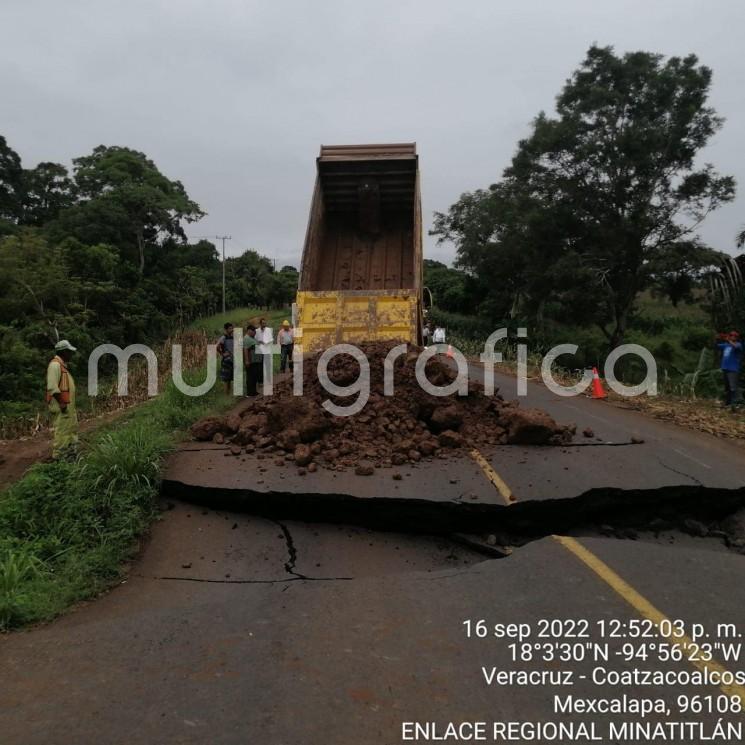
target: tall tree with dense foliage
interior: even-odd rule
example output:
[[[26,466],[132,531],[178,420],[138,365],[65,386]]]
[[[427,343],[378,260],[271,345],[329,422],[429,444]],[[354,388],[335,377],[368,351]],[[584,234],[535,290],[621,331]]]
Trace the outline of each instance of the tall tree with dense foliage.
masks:
[[[62,210],[71,207],[75,200],[75,188],[66,168],[60,164],[49,162],[41,162],[34,169],[24,170],[22,222],[27,225],[41,226],[57,218]]]
[[[128,148],[97,146],[91,155],[74,159],[74,175],[80,201],[78,209],[83,211],[83,218],[88,217],[96,221],[102,218],[113,223],[122,242],[130,241],[137,252],[137,263],[139,274],[145,274],[146,245],[155,245],[159,239],[176,237],[185,240],[182,221],[191,222],[198,220],[205,214],[196,202],[190,199],[181,182],[167,178],[145,154]]]
[[[80,351],[75,364],[83,364],[89,351],[102,342],[123,345],[158,342],[197,317],[215,313],[220,304],[222,267],[214,244],[204,239],[191,245],[186,239],[183,223],[197,219],[204,213],[189,197],[181,183],[168,178],[142,153],[122,147],[98,147],[91,154],[75,160],[72,176],[64,166],[47,161],[25,170],[18,154],[0,137],[0,414],[31,410],[41,403],[40,380],[52,345],[61,338],[70,338]],[[288,305],[297,286],[297,272],[289,266],[276,273],[271,261],[250,250],[245,255],[228,261],[227,283],[230,305]]]
[[[592,312],[613,347],[623,341],[638,293],[660,280],[670,281],[666,266],[679,273],[674,256],[701,245],[692,240],[699,225],[711,211],[734,198],[734,179],[719,175],[710,164],[698,165],[697,156],[722,125],[722,120],[707,103],[712,73],[693,56],[665,58],[644,51],[617,56],[612,49],[593,46],[558,96],[555,118],[542,113],[534,120],[530,136],[519,143],[517,152],[500,182],[488,190],[465,195],[445,214],[437,214],[433,233],[455,242],[460,265],[483,278],[494,265],[506,274],[492,277],[497,284],[514,269],[521,291],[539,310],[548,298],[558,300],[571,314]],[[690,265],[698,267],[705,259],[701,253]],[[679,292],[685,281],[670,283]]]
[[[20,156],[8,144],[5,137],[0,136],[0,220],[9,223],[15,223],[20,217],[22,213],[24,176]]]

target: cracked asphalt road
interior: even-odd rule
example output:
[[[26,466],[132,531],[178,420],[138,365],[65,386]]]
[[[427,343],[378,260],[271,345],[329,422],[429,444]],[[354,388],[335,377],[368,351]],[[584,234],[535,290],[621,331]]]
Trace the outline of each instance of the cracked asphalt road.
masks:
[[[6,636],[0,642],[4,686],[0,707],[0,729],[4,745],[115,743],[318,743],[399,743],[401,720],[518,718],[549,718],[554,688],[494,688],[484,684],[481,666],[510,668],[505,645],[464,639],[462,622],[471,617],[523,623],[551,617],[634,618],[635,611],[553,540],[545,539],[516,550],[510,558],[490,561],[446,540],[371,532],[357,528],[287,523],[284,529],[262,518],[205,511],[180,503],[165,514],[129,580],[103,598],[84,605],[50,625]],[[739,579],[743,558],[692,541],[675,550],[654,543],[585,538],[581,541],[674,616],[704,622],[741,620],[745,592]],[[680,688],[654,691],[672,701]],[[589,685],[578,681],[573,694],[589,693]],[[576,674],[589,670],[587,663],[577,663]]]
[[[280,744],[327,745],[401,742],[401,721],[552,720],[554,686],[487,686],[481,667],[514,668],[505,643],[464,638],[464,619],[537,624],[540,619],[584,618],[590,621],[640,619],[640,609],[557,539],[548,537],[514,550],[508,558],[486,561],[481,554],[446,539],[232,514],[177,502],[164,515],[126,582],[102,598],[83,605],[52,624],[0,638],[3,695],[0,699],[0,741],[5,745],[120,743]],[[616,441],[632,433],[645,439],[644,446],[498,450],[488,459],[522,501],[574,496],[589,487],[610,486],[633,488],[678,484],[741,487],[745,481],[741,449],[596,402],[552,399],[547,391],[531,389],[531,403],[548,409],[562,421],[596,417],[592,425],[601,438]],[[585,535],[577,542],[667,617],[710,625],[728,622],[744,625],[743,556],[724,550],[715,540],[627,541]],[[442,500],[477,486],[473,462],[462,475],[456,463],[446,464],[461,482],[445,484],[433,469],[415,471],[402,487],[419,496],[431,479]],[[644,692],[671,702],[685,689],[670,686]],[[572,693],[577,696],[598,695],[589,682],[578,677]],[[569,665],[577,676],[590,673],[588,660]],[[482,476],[483,500],[493,488]],[[695,693],[719,693],[717,688],[697,688]],[[512,380],[498,381],[506,395]],[[613,668],[628,669],[630,664],[620,660]],[[565,721],[587,719],[570,713]]]

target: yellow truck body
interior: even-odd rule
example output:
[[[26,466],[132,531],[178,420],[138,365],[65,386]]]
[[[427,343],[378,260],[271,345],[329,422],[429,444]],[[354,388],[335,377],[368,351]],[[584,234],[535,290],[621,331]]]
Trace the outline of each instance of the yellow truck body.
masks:
[[[421,342],[422,300],[422,231],[418,164],[415,143],[381,145],[322,146],[317,162],[317,174],[303,253],[295,313],[296,338],[304,353],[316,352],[338,343],[356,343],[369,340],[398,340],[414,343]]]

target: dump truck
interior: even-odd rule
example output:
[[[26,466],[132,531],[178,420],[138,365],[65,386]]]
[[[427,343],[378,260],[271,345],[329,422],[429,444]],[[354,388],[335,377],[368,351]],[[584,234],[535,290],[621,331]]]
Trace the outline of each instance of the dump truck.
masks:
[[[296,341],[301,344],[303,353],[317,352],[338,343],[356,343],[369,340],[397,340],[421,344],[423,266],[421,213],[418,159],[415,142],[392,144],[344,145],[321,146],[302,259],[295,312]]]

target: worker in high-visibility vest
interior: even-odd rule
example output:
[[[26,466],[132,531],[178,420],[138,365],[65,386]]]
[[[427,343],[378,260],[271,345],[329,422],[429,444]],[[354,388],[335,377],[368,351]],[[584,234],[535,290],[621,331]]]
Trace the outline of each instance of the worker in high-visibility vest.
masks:
[[[76,454],[78,443],[78,423],[76,405],[75,382],[68,369],[68,363],[76,349],[66,340],[61,340],[54,346],[55,356],[50,362],[47,369],[46,400],[53,419],[52,423],[53,435],[53,449],[52,454],[54,458],[72,457]]]

